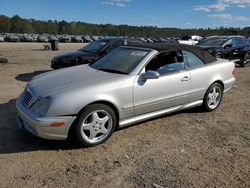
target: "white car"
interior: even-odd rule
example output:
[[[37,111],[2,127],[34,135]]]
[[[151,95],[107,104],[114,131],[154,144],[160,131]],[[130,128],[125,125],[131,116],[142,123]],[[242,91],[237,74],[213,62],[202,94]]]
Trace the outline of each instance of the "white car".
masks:
[[[200,41],[204,38],[203,37],[195,35],[191,36],[186,36],[182,37],[182,39],[178,41],[180,44],[195,45]]]
[[[235,81],[234,75],[235,71],[234,63],[223,59],[218,60],[214,57],[199,47],[186,45],[146,43],[133,46],[123,46],[112,51],[94,63],[67,68],[49,72],[35,77],[29,82],[24,91],[17,100],[16,104],[18,112],[18,122],[19,126],[42,138],[60,140],[67,139],[70,132],[82,144],[86,146],[93,146],[101,143],[107,140],[111,135],[115,129],[126,126],[165,114],[202,105],[206,111],[214,111],[220,104],[224,93],[232,87]]]

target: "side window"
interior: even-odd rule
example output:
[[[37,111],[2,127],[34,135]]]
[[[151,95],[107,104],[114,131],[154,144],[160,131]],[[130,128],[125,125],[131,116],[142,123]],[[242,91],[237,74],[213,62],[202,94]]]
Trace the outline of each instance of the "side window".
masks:
[[[247,43],[246,39],[242,38],[237,38],[237,46],[242,46],[247,45]]]
[[[228,41],[227,39],[227,42],[224,44],[227,45],[229,44],[233,45],[233,41],[231,37]]]
[[[183,53],[185,64],[188,69],[191,69],[203,66],[204,64],[202,60],[198,57],[192,53],[187,51],[183,51]]]
[[[249,41],[245,38],[243,40],[244,45],[249,45]]]
[[[158,55],[146,65],[145,70],[148,71],[150,70],[157,71],[161,76],[166,74],[175,73],[184,70],[184,65],[182,52],[180,51],[172,51],[170,52],[165,52]]]
[[[240,43],[239,39],[235,38],[233,38],[229,39],[226,43],[227,44],[231,44],[233,47],[241,45],[240,44]]]

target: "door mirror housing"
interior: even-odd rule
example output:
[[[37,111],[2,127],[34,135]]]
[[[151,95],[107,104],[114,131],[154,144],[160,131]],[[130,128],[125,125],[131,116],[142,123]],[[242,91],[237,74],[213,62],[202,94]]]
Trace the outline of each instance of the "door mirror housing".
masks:
[[[142,76],[144,80],[153,79],[157,79],[161,76],[160,75],[158,72],[149,70],[149,71],[146,72],[142,74]]]

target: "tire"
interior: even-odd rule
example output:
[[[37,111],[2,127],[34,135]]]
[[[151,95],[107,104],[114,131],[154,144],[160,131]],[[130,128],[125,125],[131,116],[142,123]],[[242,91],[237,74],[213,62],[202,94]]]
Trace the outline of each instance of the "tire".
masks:
[[[208,89],[204,97],[203,102],[203,106],[205,110],[209,112],[213,111],[218,108],[222,100],[223,94],[223,90],[221,84],[217,83],[213,83]]]
[[[106,141],[111,136],[115,129],[116,128],[117,120],[116,116],[113,110],[109,107],[103,104],[94,104],[86,107],[85,108],[80,116],[75,128],[75,134],[78,142],[82,145],[88,147],[94,146],[102,143]]]
[[[245,67],[246,65],[250,63],[250,53],[246,53],[243,60],[241,61],[240,65],[241,67]]]
[[[216,54],[215,57],[218,58],[222,58],[224,57],[220,54]]]

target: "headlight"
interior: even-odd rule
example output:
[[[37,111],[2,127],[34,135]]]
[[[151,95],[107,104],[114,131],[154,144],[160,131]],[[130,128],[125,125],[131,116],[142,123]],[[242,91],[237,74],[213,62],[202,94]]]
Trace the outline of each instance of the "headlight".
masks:
[[[40,100],[42,99],[38,99],[33,106],[33,112],[41,117],[45,116],[45,115],[47,112],[49,108],[50,103],[50,99],[49,97],[45,97],[47,98]]]
[[[42,100],[38,99],[33,106],[33,111],[35,114],[39,114],[39,110],[41,103],[41,101]]]
[[[214,49],[209,49],[208,51],[209,53],[213,53],[214,51]]]
[[[46,97],[48,98],[46,98],[43,100],[41,102],[39,109],[39,116],[43,117],[47,112],[49,108],[50,102],[50,98]]]

